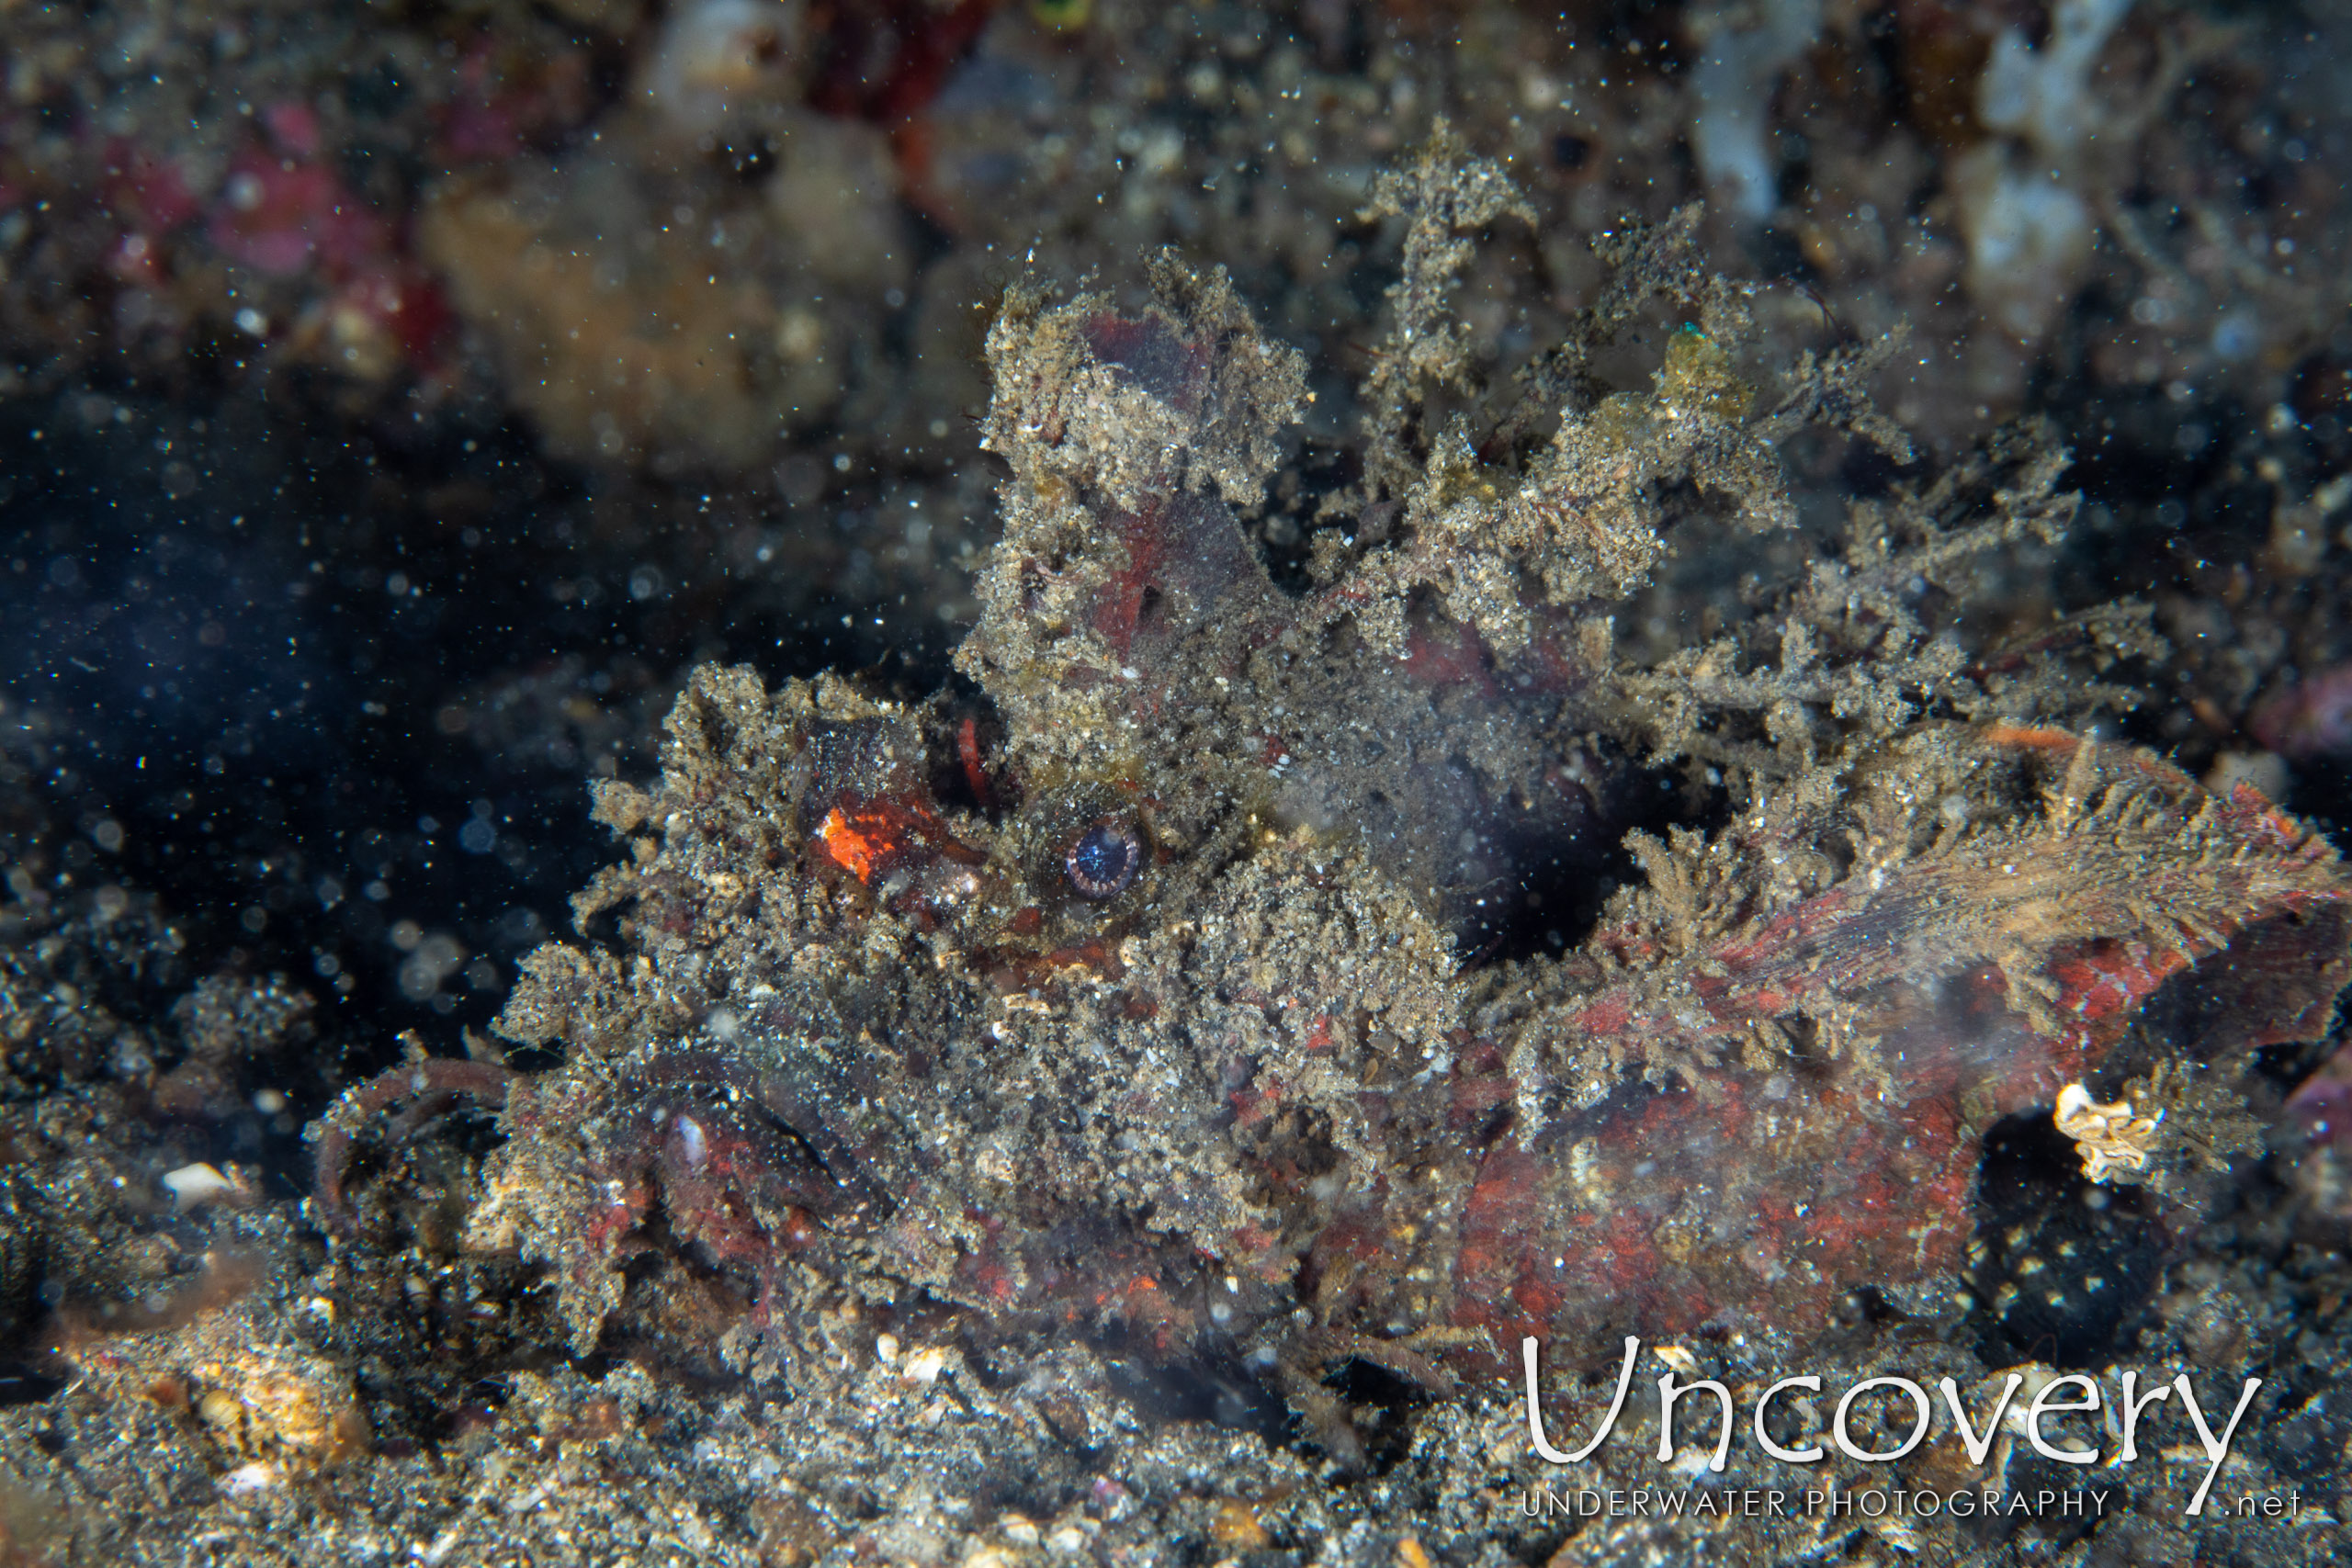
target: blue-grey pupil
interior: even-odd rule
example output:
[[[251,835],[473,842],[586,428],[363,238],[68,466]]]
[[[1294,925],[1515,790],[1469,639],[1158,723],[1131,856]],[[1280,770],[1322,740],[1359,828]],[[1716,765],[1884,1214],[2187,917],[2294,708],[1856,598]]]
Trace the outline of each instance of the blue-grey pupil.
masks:
[[[1133,872],[1136,851],[1132,841],[1111,826],[1098,825],[1082,835],[1071,852],[1070,863],[1080,880],[1091,889],[1115,890],[1122,886]]]

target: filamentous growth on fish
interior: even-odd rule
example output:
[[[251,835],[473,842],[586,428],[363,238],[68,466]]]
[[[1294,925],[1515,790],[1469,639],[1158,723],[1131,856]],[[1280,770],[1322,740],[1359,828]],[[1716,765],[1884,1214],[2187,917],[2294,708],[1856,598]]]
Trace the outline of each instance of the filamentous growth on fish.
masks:
[[[771,688],[750,669],[703,669],[673,712],[661,779],[601,787],[598,813],[634,850],[576,902],[583,932],[533,956],[499,1032],[561,1062],[530,1075],[429,1061],[398,1068],[331,1114],[319,1148],[329,1215],[390,1245],[401,1189],[345,1173],[377,1111],[455,1097],[498,1108],[500,1134],[466,1200],[459,1250],[546,1268],[573,1355],[628,1343],[793,1387],[845,1302],[922,1314],[991,1355],[1075,1338],[1177,1382],[1230,1364],[1341,1462],[1364,1462],[1330,1371],[1361,1362],[1434,1399],[1502,1380],[1531,1334],[1608,1361],[1621,1335],[1743,1345],[1800,1360],[1854,1335],[1854,1303],[1937,1334],[2078,1342],[2112,1305],[1976,1299],[1969,1258],[1988,1138],[2057,1104],[2144,1107],[2128,1157],[2091,1168],[2101,1187],[2129,1171],[2146,1225],[2189,1225],[2203,1183],[2246,1145],[2236,1083],[2259,1048],[2320,1037],[2352,965],[2351,887],[2331,851],[2246,787],[2221,795],[2093,728],[2165,654],[2131,604],[2101,609],[2022,649],[1972,647],[1959,635],[1968,554],[2064,530],[2063,456],[2026,426],[1849,517],[1845,556],[1769,594],[1747,633],[1644,669],[1614,650],[1610,618],[1666,548],[1660,494],[1688,485],[1740,529],[1792,525],[1772,442],[1809,422],[1909,455],[1861,388],[1894,344],[1858,344],[1751,383],[1741,290],[1705,271],[1682,220],[1608,237],[1611,281],[1523,395],[1558,398],[1553,415],[1482,428],[1476,408],[1441,416],[1454,232],[1510,210],[1506,177],[1442,135],[1376,197],[1434,231],[1393,295],[1395,335],[1376,352],[1367,473],[1301,592],[1276,587],[1237,521],[1260,497],[1306,397],[1301,356],[1263,336],[1225,277],[1162,256],[1141,310],[1017,285],[989,337],[996,389],[985,440],[1011,467],[960,689],[901,703],[835,677]],[[1647,309],[1679,318],[1650,389],[1580,396],[1575,367]],[[1644,830],[1660,784],[1702,777],[1713,823]],[[1526,943],[1536,913],[1583,928],[1575,942]],[[1598,897],[1622,839],[1639,867]],[[2121,1271],[2096,1289],[2146,1294],[2154,1279]]]

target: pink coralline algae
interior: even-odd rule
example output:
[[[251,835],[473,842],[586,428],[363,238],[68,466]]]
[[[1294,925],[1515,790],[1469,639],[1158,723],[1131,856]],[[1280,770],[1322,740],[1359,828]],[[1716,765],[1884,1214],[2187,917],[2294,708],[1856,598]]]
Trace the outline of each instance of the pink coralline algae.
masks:
[[[2352,755],[2352,665],[2339,665],[2318,672],[2258,705],[2249,721],[2248,729],[2269,749],[2294,760]]]
[[[343,186],[333,171],[318,164],[281,155],[268,147],[248,149],[231,164],[221,202],[211,217],[209,236],[224,254],[264,273],[290,276],[315,264],[338,272],[346,272],[386,246],[385,223]]]

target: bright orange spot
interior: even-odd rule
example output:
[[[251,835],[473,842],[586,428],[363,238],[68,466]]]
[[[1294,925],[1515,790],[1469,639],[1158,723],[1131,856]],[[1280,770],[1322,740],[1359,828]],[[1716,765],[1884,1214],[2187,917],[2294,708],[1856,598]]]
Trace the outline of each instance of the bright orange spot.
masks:
[[[842,809],[836,807],[824,820],[820,829],[819,838],[828,856],[864,883],[870,882],[875,861],[888,846],[854,827]]]

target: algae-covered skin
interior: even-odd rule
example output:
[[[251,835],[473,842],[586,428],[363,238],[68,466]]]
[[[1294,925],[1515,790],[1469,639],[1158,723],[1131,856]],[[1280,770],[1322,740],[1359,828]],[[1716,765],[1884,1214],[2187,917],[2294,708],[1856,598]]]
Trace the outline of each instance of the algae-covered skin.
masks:
[[[1147,310],[1016,290],[989,339],[998,388],[986,439],[1007,461],[1004,536],[981,574],[982,617],[958,659],[983,695],[900,705],[834,678],[770,688],[748,668],[699,670],[676,706],[659,784],[605,788],[598,811],[632,848],[577,904],[585,942],[535,955],[499,1028],[563,1064],[525,1078],[467,1065],[396,1069],[339,1110],[321,1145],[324,1200],[343,1214],[345,1158],[368,1113],[411,1098],[475,1094],[504,1106],[467,1245],[550,1265],[575,1352],[630,1343],[786,1377],[812,1311],[836,1297],[960,1309],[983,1338],[1070,1331],[1159,1365],[1247,1366],[1329,1429],[1323,1370],[1353,1357],[1435,1391],[1511,1366],[1522,1334],[1606,1360],[1617,1336],[1729,1335],[1798,1355],[1845,1326],[1859,1288],[1894,1310],[1958,1325],[1981,1148],[2003,1118],[2048,1113],[2068,1085],[2108,1106],[2173,1085],[2159,1190],[2189,1198],[2188,1155],[2226,1149],[2232,1081],[2254,1047],[2319,1036],[2352,966],[2352,889],[2331,852],[2248,790],[2218,798],[2154,757],[2037,723],[2118,699],[2084,672],[2154,646],[2098,627],[2024,651],[1971,653],[1874,584],[1937,577],[1954,553],[2064,525],[2055,465],[2025,433],[1892,509],[1859,508],[1848,566],[1788,593],[1774,670],[1736,641],[1661,671],[1625,668],[1599,616],[1658,553],[1661,486],[1722,487],[1762,526],[1786,521],[1767,437],[1801,416],[1877,432],[1850,364],[1804,366],[1767,412],[1731,375],[1737,313],[1689,256],[1687,227],[1617,242],[1630,288],[1700,310],[1647,394],[1566,395],[1560,433],[1481,457],[1393,386],[1388,448],[1423,464],[1374,539],[1327,549],[1305,597],[1277,588],[1239,529],[1304,397],[1298,356],[1263,338],[1226,279],[1162,259]],[[1644,876],[1596,911],[1598,869],[1658,792],[1634,750],[1716,760],[1727,819],[1629,839]],[[1531,916],[1591,927],[1574,948],[1490,957]]]

